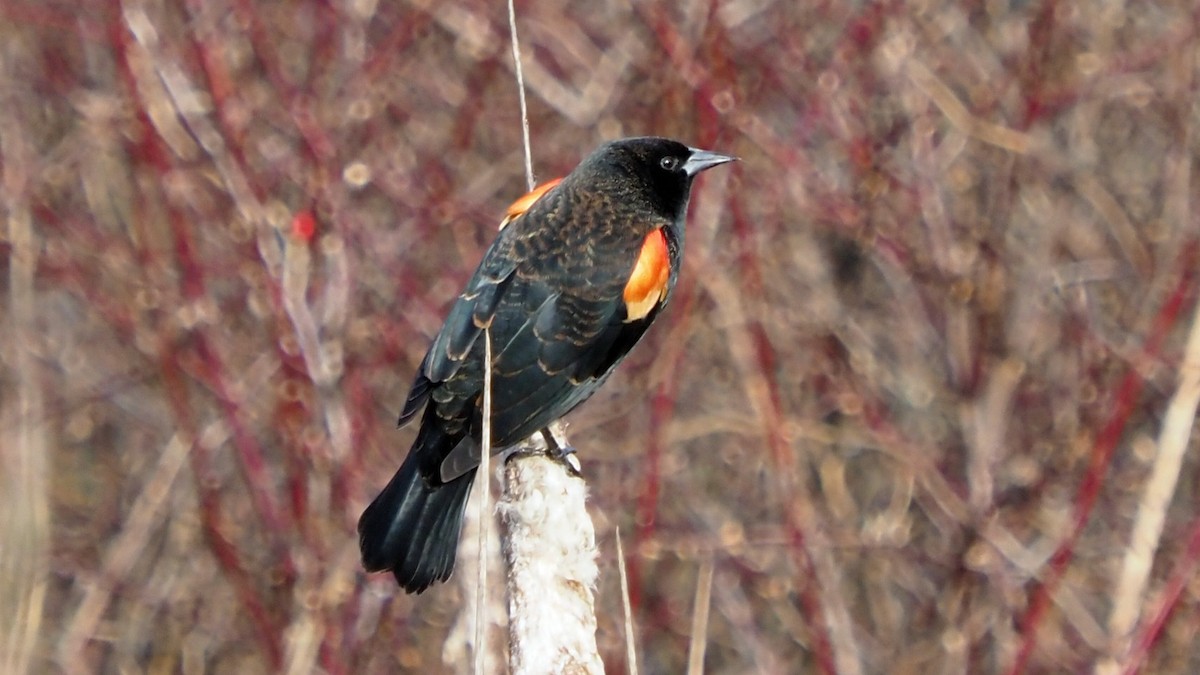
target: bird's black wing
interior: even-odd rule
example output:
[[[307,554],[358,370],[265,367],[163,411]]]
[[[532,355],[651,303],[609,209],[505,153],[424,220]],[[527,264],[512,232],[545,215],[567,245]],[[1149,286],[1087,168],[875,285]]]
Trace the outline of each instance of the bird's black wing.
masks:
[[[637,255],[637,247],[629,246],[589,260],[582,267],[544,250],[518,265],[492,322],[493,358],[492,435],[495,449],[513,445],[566,414],[592,394],[643,335],[662,305],[640,319],[628,321],[623,293]],[[468,400],[478,403],[482,385],[482,359],[472,359],[459,371],[462,375],[444,383],[434,395],[434,400],[453,407]],[[441,468],[441,480],[450,480],[478,464],[480,448],[465,442],[447,457]],[[473,437],[478,435],[478,424],[475,420]]]
[[[421,364],[400,416],[399,424],[403,425],[413,418],[427,401],[436,385],[452,378],[469,358],[483,329],[490,326],[498,306],[506,294],[515,277],[514,273],[520,261],[513,256],[511,239],[502,232],[486,253],[475,273],[452,307],[440,331],[434,339]]]

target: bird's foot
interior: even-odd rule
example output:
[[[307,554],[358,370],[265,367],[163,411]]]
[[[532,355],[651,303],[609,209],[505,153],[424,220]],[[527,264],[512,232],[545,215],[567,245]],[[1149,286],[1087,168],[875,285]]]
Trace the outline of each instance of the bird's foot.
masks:
[[[578,477],[581,476],[582,468],[574,447],[570,445],[566,438],[562,423],[557,422],[541,431],[547,446],[547,456],[564,464],[572,474]]]

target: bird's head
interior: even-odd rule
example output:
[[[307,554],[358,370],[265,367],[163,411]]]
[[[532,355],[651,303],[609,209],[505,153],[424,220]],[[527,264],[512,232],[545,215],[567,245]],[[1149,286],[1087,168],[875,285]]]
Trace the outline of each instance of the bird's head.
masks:
[[[607,184],[608,188],[617,192],[614,196],[618,199],[645,204],[661,215],[678,222],[685,214],[692,181],[702,171],[737,159],[730,156],[691,147],[670,139],[658,137],[636,137],[612,141],[601,146],[582,162],[574,173],[583,174],[591,184]]]

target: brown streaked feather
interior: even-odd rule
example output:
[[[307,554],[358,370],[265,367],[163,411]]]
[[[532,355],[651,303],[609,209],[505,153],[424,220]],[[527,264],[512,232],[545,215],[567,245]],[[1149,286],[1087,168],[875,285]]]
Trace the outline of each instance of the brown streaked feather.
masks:
[[[513,220],[524,213],[538,200],[547,192],[561,182],[563,178],[556,178],[538,186],[515,201],[507,208],[505,217],[500,224],[498,228],[502,230]]]

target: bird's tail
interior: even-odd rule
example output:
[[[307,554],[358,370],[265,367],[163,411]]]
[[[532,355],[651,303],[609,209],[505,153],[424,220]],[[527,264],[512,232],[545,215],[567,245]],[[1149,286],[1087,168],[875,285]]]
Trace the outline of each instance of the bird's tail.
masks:
[[[464,511],[476,472],[472,470],[444,484],[439,480],[437,467],[444,456],[457,444],[457,440],[441,432],[435,424],[425,423],[410,453],[386,487],[364,511],[358,524],[363,565],[369,571],[391,570],[397,581],[409,593],[419,593],[434,583],[447,580],[453,571]]]

